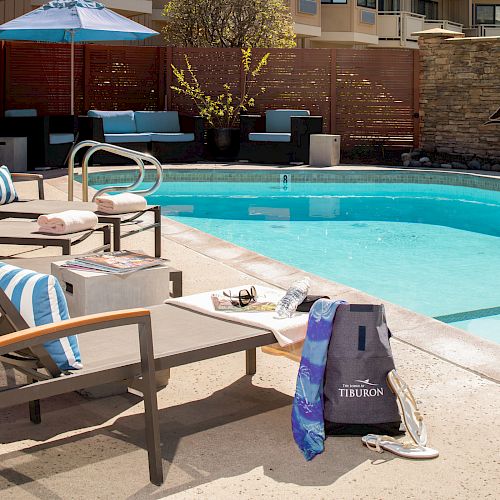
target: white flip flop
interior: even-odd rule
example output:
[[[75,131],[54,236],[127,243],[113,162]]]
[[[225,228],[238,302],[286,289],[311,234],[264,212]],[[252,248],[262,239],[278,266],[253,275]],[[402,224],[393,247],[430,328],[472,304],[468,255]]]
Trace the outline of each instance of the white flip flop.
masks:
[[[427,432],[422,415],[418,408],[416,401],[410,389],[404,381],[400,378],[395,370],[391,370],[387,375],[387,382],[390,389],[396,396],[398,400],[401,412],[406,429],[416,445],[425,447],[428,439]]]
[[[401,442],[389,436],[381,435],[369,434],[362,437],[362,441],[365,446],[371,450],[381,453],[385,450],[401,457],[412,459],[431,459],[439,456],[439,452],[434,449],[409,443]]]

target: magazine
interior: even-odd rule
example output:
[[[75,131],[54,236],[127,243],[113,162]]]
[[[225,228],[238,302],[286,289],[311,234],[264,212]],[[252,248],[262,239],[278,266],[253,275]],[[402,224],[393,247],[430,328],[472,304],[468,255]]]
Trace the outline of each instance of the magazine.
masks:
[[[277,304],[275,301],[270,300],[265,296],[257,296],[255,301],[250,302],[249,304],[242,307],[239,303],[237,298],[231,298],[227,296],[215,293],[211,295],[211,297],[214,308],[218,311],[235,312],[257,312],[274,311]]]
[[[78,257],[72,260],[66,262],[65,267],[86,271],[99,271],[111,273],[127,273],[157,266],[164,265],[166,261],[164,259],[152,257],[142,253],[124,250],[105,253],[100,253],[86,256]]]

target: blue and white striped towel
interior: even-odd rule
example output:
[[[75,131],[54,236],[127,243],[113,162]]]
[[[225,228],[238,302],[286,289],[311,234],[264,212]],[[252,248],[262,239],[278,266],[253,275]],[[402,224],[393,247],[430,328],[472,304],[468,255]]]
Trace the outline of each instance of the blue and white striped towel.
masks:
[[[10,172],[7,166],[3,165],[0,168],[0,205],[2,205],[18,201],[18,197],[11,176]]]

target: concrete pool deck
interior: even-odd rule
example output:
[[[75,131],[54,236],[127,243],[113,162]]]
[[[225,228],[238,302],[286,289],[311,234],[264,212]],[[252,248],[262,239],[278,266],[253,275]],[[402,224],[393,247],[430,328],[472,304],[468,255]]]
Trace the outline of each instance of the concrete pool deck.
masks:
[[[148,484],[146,453],[143,447],[141,404],[131,395],[90,401],[72,394],[43,401],[43,425],[30,425],[24,406],[1,411],[0,493],[7,498],[165,498],[304,498],[483,498],[497,493],[500,483],[498,444],[500,396],[499,384],[500,347],[388,303],[388,322],[395,335],[392,344],[400,375],[409,383],[420,402],[430,434],[430,445],[440,450],[440,459],[414,463],[386,453],[379,455],[362,447],[359,438],[328,438],[325,453],[307,464],[293,444],[289,423],[297,366],[293,361],[259,353],[257,373],[252,380],[244,376],[243,353],[173,369],[170,385],[158,393],[167,480],[160,489]],[[186,294],[249,283],[270,283],[284,288],[303,272],[263,257],[173,221],[163,219],[163,255],[184,272],[184,290]],[[314,290],[354,302],[381,301],[353,289],[314,277]],[[46,181],[47,198],[65,199],[66,178],[55,177]],[[143,233],[125,241],[125,248],[152,250],[152,236]],[[2,256],[20,252],[19,248],[0,246]],[[23,182],[20,192],[28,197],[35,187]],[[22,249],[23,256],[42,255],[48,251]]]

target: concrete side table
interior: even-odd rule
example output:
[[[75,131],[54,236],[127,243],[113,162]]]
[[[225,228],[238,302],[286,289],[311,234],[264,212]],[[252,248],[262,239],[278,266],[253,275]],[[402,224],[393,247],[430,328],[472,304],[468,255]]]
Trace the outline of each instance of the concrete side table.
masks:
[[[340,161],[340,135],[318,134],[310,134],[310,151],[309,166],[314,167],[326,167],[339,165]]]
[[[6,165],[11,172],[27,172],[27,137],[0,137],[0,165]]]
[[[117,310],[161,304],[165,300],[169,297],[170,270],[169,266],[155,267],[124,274],[105,273],[88,271],[83,271],[62,267],[65,261],[51,263],[51,273],[57,277],[63,289],[67,300],[70,316],[74,317]]]

